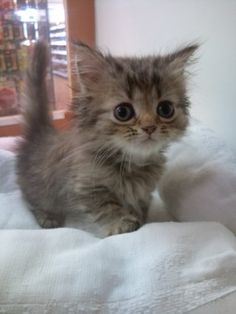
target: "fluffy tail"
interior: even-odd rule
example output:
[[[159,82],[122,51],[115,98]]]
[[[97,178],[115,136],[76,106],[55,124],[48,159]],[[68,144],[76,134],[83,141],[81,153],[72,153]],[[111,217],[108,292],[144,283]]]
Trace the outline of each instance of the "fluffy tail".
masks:
[[[46,44],[42,42],[37,42],[34,47],[33,54],[31,59],[29,65],[26,78],[26,95],[25,104],[23,107],[23,113],[25,125],[25,136],[27,140],[31,139],[52,127],[52,121],[51,114],[49,108],[48,94],[47,90],[46,81],[47,67],[49,62],[48,53],[48,48]]]

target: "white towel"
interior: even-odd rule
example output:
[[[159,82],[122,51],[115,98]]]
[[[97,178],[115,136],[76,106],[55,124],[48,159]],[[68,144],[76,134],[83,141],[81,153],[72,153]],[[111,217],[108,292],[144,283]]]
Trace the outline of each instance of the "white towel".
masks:
[[[160,223],[148,223],[136,232],[109,237],[105,239],[101,239],[79,229],[69,228],[62,228],[50,230],[40,229],[22,198],[21,194],[15,181],[14,166],[14,155],[0,151],[0,313],[9,314],[39,314],[108,313],[151,313],[155,314],[186,313],[210,302],[226,296],[236,294],[236,238],[228,229],[219,223],[209,222],[181,223],[168,222]],[[227,313],[235,313],[235,309],[231,308]]]
[[[0,299],[0,309],[6,313],[12,314],[27,313],[51,313],[55,314],[84,313],[185,313],[209,302],[236,291],[236,240],[232,233],[220,224],[214,223],[153,223],[144,226],[136,232],[100,239],[80,230],[65,228],[50,230],[0,230],[0,245],[1,249],[0,268],[0,280],[1,284]]]

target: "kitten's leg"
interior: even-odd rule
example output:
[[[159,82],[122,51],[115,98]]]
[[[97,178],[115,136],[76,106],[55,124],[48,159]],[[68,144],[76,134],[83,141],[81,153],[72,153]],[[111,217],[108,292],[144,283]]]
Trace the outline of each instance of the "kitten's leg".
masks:
[[[53,213],[37,210],[33,210],[34,215],[39,225],[43,228],[55,228],[62,227],[64,224],[64,220],[65,220],[63,215]]]
[[[116,203],[107,203],[100,207],[99,212],[95,216],[95,220],[102,228],[106,235],[111,235],[129,232],[135,231],[143,224],[144,220],[141,215],[136,212],[126,208],[124,208],[120,205]]]

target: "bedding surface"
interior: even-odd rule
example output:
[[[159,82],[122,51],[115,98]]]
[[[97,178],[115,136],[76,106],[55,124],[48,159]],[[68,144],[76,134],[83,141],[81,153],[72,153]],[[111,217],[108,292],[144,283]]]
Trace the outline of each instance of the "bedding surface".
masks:
[[[236,287],[236,238],[234,234],[234,221],[230,222],[235,215],[236,205],[232,196],[232,188],[225,189],[222,197],[217,191],[220,187],[221,177],[227,173],[232,186],[236,180],[236,176],[233,170],[234,161],[232,155],[215,139],[204,129],[194,124],[187,136],[169,152],[170,159],[166,175],[161,184],[161,195],[168,201],[165,205],[178,220],[180,216],[186,221],[199,220],[195,222],[155,222],[155,214],[163,205],[157,198],[152,207],[154,214],[144,226],[135,232],[113,236],[103,239],[81,229],[80,225],[68,223],[66,227],[48,230],[40,228],[23,200],[15,179],[15,155],[9,152],[0,150],[0,313],[50,314],[85,313],[199,313],[235,313]],[[198,189],[196,178],[205,184],[204,189],[216,187],[215,198],[219,194],[221,210],[221,214],[214,210],[217,200],[201,196],[202,190]],[[191,178],[188,185],[189,189],[185,195],[183,191],[184,183],[176,185],[176,181],[182,182],[184,176],[184,181]],[[188,171],[188,177],[185,172],[175,172],[185,164]],[[213,143],[208,146],[207,154],[203,154],[201,143],[204,147],[206,143]],[[208,220],[219,222],[202,222],[206,208]],[[211,180],[205,174],[207,169],[211,169]],[[196,198],[201,199],[203,204],[196,203]],[[197,153],[201,162],[197,163]],[[193,167],[189,167],[191,158]],[[217,161],[217,167],[211,167]],[[194,159],[189,157],[194,155]]]
[[[171,146],[168,152],[168,159],[167,168],[160,183],[159,190],[166,207],[171,214],[179,221],[217,221],[223,224],[236,234],[236,163],[235,156],[225,144],[217,138],[213,131],[209,130],[200,123],[193,120],[190,129],[184,138],[177,144]]]

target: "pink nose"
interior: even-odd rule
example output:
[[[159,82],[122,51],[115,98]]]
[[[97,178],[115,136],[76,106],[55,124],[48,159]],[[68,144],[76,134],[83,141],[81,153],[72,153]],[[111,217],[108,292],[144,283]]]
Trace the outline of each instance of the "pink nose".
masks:
[[[148,134],[149,135],[150,135],[155,131],[157,127],[154,125],[150,125],[152,126],[142,127],[142,130]]]

